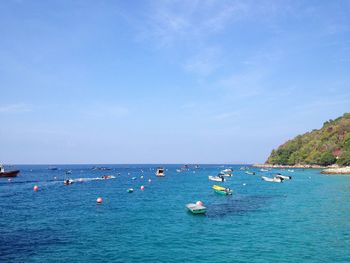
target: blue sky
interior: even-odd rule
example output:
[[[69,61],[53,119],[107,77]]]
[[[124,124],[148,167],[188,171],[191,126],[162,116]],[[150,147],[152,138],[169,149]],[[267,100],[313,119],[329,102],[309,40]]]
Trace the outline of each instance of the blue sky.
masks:
[[[0,162],[9,163],[243,163],[264,162],[271,150],[290,138],[320,126],[325,121],[350,111],[350,1],[213,1],[209,0],[177,1],[105,1],[71,0],[47,1],[6,0],[0,2],[0,92],[2,101],[0,105]]]

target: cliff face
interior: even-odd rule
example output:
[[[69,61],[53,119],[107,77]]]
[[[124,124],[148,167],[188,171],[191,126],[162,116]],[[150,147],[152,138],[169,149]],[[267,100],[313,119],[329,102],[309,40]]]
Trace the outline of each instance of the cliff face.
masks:
[[[321,129],[312,131],[298,136],[293,139],[286,142],[273,151],[266,162],[268,164],[294,165],[298,164],[327,165],[331,165],[336,163],[342,166],[350,165],[350,113],[345,113],[343,116],[333,120],[326,121]]]

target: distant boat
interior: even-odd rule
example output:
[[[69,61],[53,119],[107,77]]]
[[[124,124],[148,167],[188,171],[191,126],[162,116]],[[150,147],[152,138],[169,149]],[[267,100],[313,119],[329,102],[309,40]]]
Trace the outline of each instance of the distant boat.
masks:
[[[207,210],[205,206],[201,205],[193,204],[194,203],[190,203],[186,205],[186,206],[190,212],[191,211],[194,214],[205,214]]]
[[[72,170],[68,170],[64,173],[68,174],[72,174]]]
[[[263,168],[259,170],[262,172],[268,172],[270,170],[266,169],[263,169]]]
[[[16,177],[20,171],[21,170],[17,170],[7,171],[7,173],[2,165],[0,165],[0,166],[0,177]]]
[[[212,181],[223,182],[227,180],[222,176],[208,176],[208,179]]]
[[[54,166],[49,166],[48,169],[49,170],[55,171],[53,170],[58,170],[58,168]]]
[[[281,178],[283,180],[289,180],[293,178],[291,176],[287,176],[279,174],[274,174],[276,175],[272,175],[276,178]]]
[[[293,169],[289,169],[286,171],[293,172],[295,171]]]
[[[279,183],[283,182],[283,179],[278,177],[271,178],[263,176],[262,175],[262,180],[269,182],[272,182]]]
[[[157,168],[156,172],[156,176],[159,177],[164,177],[165,176],[164,169],[165,168],[160,167],[158,168]]]
[[[128,194],[129,193],[131,193],[135,190],[132,188],[131,188],[127,189]]]
[[[234,191],[229,188],[222,187],[217,185],[215,185],[211,188],[217,193],[223,195],[232,195],[233,192]]]
[[[176,169],[176,172],[180,173],[182,170],[180,169]]]
[[[249,175],[255,175],[257,173],[254,172],[248,171],[244,172]]]

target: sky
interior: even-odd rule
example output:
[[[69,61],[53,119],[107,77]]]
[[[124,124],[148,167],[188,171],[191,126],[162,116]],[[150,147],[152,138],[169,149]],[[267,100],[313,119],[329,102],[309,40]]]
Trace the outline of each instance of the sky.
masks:
[[[16,0],[0,0],[0,163],[17,164],[102,163],[120,164],[125,163],[260,163],[266,160],[272,149],[299,134],[321,127],[326,120],[337,118],[350,109],[350,1],[296,0],[229,1],[221,0],[162,1]]]

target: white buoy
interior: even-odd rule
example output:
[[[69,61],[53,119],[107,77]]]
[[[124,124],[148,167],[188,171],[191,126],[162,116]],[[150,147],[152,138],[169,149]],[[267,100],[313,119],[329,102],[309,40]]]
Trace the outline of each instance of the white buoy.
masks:
[[[98,197],[96,201],[98,204],[102,204],[103,200],[101,197]]]
[[[198,206],[203,206],[203,202],[201,201],[197,201],[196,204]]]

